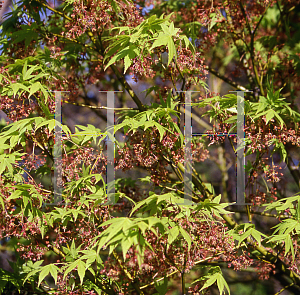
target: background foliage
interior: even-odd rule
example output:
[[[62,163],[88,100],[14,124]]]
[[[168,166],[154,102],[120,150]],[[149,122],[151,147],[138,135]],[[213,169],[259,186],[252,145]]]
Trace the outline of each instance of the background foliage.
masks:
[[[247,1],[162,1],[68,0],[60,2],[26,0],[14,2],[1,25],[1,63],[0,72],[1,106],[0,153],[0,225],[2,265],[0,269],[0,293],[6,294],[241,294],[300,294],[299,246],[300,219],[299,190],[300,186],[299,157],[300,135],[299,129],[300,7],[297,1]],[[237,97],[230,90],[252,90],[245,95],[246,177],[246,200],[251,206],[233,206],[236,199],[236,136],[227,134],[236,132]],[[193,89],[192,102],[193,133],[198,133],[192,141],[193,176],[192,205],[184,204],[184,93]],[[104,90],[121,91],[115,94],[115,188],[118,201],[113,206],[108,203],[106,176],[108,131],[106,127],[107,108]],[[63,91],[62,119],[62,194],[60,203],[53,204],[54,193],[55,91]]]

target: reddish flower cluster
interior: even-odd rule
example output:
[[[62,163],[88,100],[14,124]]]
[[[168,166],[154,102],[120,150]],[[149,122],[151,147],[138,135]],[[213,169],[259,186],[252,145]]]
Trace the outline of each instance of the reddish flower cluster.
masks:
[[[257,150],[261,151],[263,150],[267,150],[272,140],[277,139],[279,143],[284,143],[282,144],[290,143],[299,147],[300,145],[300,132],[294,129],[290,128],[289,130],[285,127],[281,130],[277,125],[269,126],[264,125],[258,126],[255,124],[248,124],[249,127],[245,127],[246,133],[246,137],[251,139],[252,143],[247,147],[253,152]],[[273,132],[270,132],[272,128]]]
[[[80,173],[82,172],[82,166],[93,168],[93,174],[99,173],[104,175],[106,171],[107,159],[101,150],[100,152],[94,150],[94,148],[90,147],[82,147],[81,149],[76,149],[73,153],[66,155],[66,153],[63,157],[62,167],[63,171],[63,175],[68,181],[76,179],[77,181],[80,177]],[[65,144],[62,148],[66,148]]]
[[[37,106],[33,101],[28,99],[24,93],[21,96],[11,97],[2,94],[0,97],[0,110],[7,114],[10,120],[15,121],[19,119],[28,117]],[[11,82],[16,83],[19,78],[18,76],[14,77],[11,77],[8,70],[1,66],[0,69],[0,75],[3,75],[4,77],[0,83],[0,87],[6,88]]]
[[[168,146],[173,146],[177,140],[177,136],[167,135],[164,139],[165,145],[161,145],[159,141],[159,133],[157,129],[152,130],[148,129],[143,134],[139,131],[138,131],[131,135],[129,139],[129,143],[125,143],[124,148],[118,151],[120,157],[116,159],[116,169],[121,169],[125,171],[134,167],[135,166],[141,166],[146,168],[150,172],[152,181],[157,184],[161,181],[166,180],[169,172],[165,169],[168,163],[164,160],[162,156],[168,152]]]
[[[295,93],[300,89],[294,61],[297,54],[291,59],[288,53],[279,52],[288,38],[284,32],[259,27],[255,33],[250,31],[247,23],[251,20],[251,27],[255,28],[268,5],[272,6],[275,0],[255,1],[228,1],[225,8],[222,1],[207,1],[195,0],[183,4],[182,10],[172,16],[174,23],[179,22],[187,24],[193,21],[199,21],[202,27],[197,34],[195,42],[200,53],[193,56],[190,50],[183,48],[182,43],[177,50],[177,64],[173,61],[164,68],[150,55],[143,58],[135,58],[129,70],[133,73],[136,79],[153,78],[162,74],[163,82],[169,79],[176,83],[180,71],[187,80],[185,86],[187,90],[192,84],[191,76],[202,79],[206,73],[203,63],[203,54],[208,53],[218,40],[224,38],[224,51],[229,52],[229,42],[244,41],[249,44],[253,36],[254,42],[263,37],[266,31],[280,43],[272,47],[266,44],[267,54],[254,46],[253,52],[255,64],[260,65],[255,73],[260,77],[266,77],[269,70],[277,62],[269,60],[274,56],[280,59],[280,69],[274,73],[274,86],[284,86],[282,81],[289,79]],[[49,58],[58,64],[67,64],[66,68],[53,70],[53,75],[47,80],[38,80],[53,90],[67,90],[72,92],[68,99],[77,101],[79,94],[79,85],[98,82],[106,75],[109,87],[115,87],[113,73],[103,71],[103,53],[97,46],[103,41],[104,51],[107,41],[97,39],[107,29],[121,25],[136,27],[143,19],[139,10],[134,4],[124,1],[74,0],[70,19],[63,20],[61,12],[51,19],[51,27],[49,31],[42,29],[39,36],[51,53]],[[26,214],[17,210],[25,210],[23,203],[26,198],[22,195],[9,199],[17,182],[0,176],[0,194],[3,199],[4,207],[0,214],[0,237],[5,238],[24,238],[31,241],[30,245],[18,244],[18,250],[22,258],[35,261],[44,258],[48,249],[61,251],[74,240],[83,249],[90,249],[92,239],[102,231],[97,226],[112,217],[110,210],[116,211],[127,210],[130,206],[124,202],[109,208],[92,200],[84,201],[84,197],[92,192],[86,186],[68,195],[66,209],[73,209],[69,215],[65,217],[60,209],[47,206],[41,210],[40,201],[33,194],[26,208]],[[174,241],[167,251],[167,237],[162,235],[157,236],[152,232],[146,234],[145,238],[156,251],[146,249],[141,270],[138,268],[136,248],[129,249],[124,266],[144,284],[150,283],[155,277],[163,276],[177,269],[187,273],[197,264],[204,262],[225,261],[237,271],[254,264],[247,253],[237,253],[234,242],[225,233],[226,229],[216,221],[213,222],[192,212],[193,219],[173,220],[191,235],[192,243],[190,251],[184,239]],[[175,165],[184,162],[184,150],[178,143],[178,134],[165,133],[161,142],[159,132],[156,128],[131,134],[127,134],[129,138],[116,161],[117,169],[127,170],[139,165],[150,172],[152,181],[156,184],[168,180],[169,171],[164,156],[169,156]],[[88,142],[85,147],[78,146],[74,152],[64,141],[62,165],[63,187],[69,187],[70,182],[81,179],[83,172],[82,165],[92,168],[92,173],[105,174],[106,157],[100,152],[95,153]],[[267,126],[265,117],[255,123],[247,122],[246,135],[252,142],[247,148],[252,152],[257,152],[261,155],[270,151],[270,141],[276,139],[281,143],[300,147],[300,132],[290,127],[280,130],[273,119]],[[13,122],[29,116],[42,113],[38,101],[30,98],[25,94],[14,97],[2,95],[0,99],[1,108]],[[47,170],[44,153],[37,155],[33,149],[39,149],[32,142],[38,142],[47,145],[46,154],[51,157],[53,135],[46,129],[41,128],[39,132],[25,135],[27,142],[27,155],[19,165],[31,171],[44,164]],[[24,50],[25,41],[13,43],[18,37],[16,33],[10,40],[11,46],[6,53],[13,58],[6,63],[30,56],[34,56],[39,42],[32,40],[28,48]],[[84,40],[83,34],[87,33],[86,38],[97,38],[89,44],[83,44],[76,58],[68,54],[66,60],[63,52],[69,40],[51,35],[57,28],[57,23],[63,24],[61,35],[67,38]],[[280,181],[279,166],[275,164],[269,167],[263,159],[252,171],[251,183],[254,187],[260,174],[265,173],[268,182],[274,183]],[[254,76],[254,67],[253,56],[242,52],[239,63],[233,65],[233,76],[240,75]],[[75,270],[64,279],[62,274],[58,275],[57,294],[95,294],[94,291],[68,289],[67,284],[76,279]],[[277,199],[277,190],[273,187],[266,193],[257,189],[247,197],[256,205]],[[119,280],[126,275],[123,267],[115,263],[114,259],[109,258],[102,273],[113,279]],[[286,255],[282,249],[277,256],[299,274],[299,247],[297,243],[297,237],[293,235],[293,245],[296,250],[296,258],[294,263],[290,254]],[[209,132],[211,139],[211,144],[224,141],[225,136],[216,136],[215,133],[227,133],[232,125],[223,123],[226,118],[220,117],[219,127]],[[192,156],[194,161],[204,161],[209,155],[202,142],[192,142]],[[42,199],[47,204],[52,193],[36,183],[32,176],[23,182],[34,185]],[[12,74],[3,66],[0,70],[4,77],[1,81],[1,89],[9,84],[8,77],[12,83],[19,82],[21,76]],[[274,265],[262,262],[258,264],[261,279],[267,279],[274,269]],[[147,196],[140,194],[137,188],[123,187],[119,190],[136,201]],[[22,24],[32,25],[35,20],[22,15],[15,24],[14,29],[19,30]],[[298,0],[288,0],[285,8],[292,17]],[[131,292],[130,279],[124,279],[124,292]],[[47,103],[50,112],[54,113],[55,104],[52,97]],[[56,264],[65,263],[67,258],[60,257]],[[50,221],[44,216],[51,211],[53,219]],[[115,2],[121,7],[118,12],[111,4]],[[194,287],[194,294],[198,294],[201,284]],[[164,216],[173,217],[169,212],[164,212]],[[43,98],[42,93],[36,93],[37,98]],[[86,69],[88,65],[88,73],[82,74]],[[76,41],[76,51],[80,43]],[[160,121],[162,126],[170,127]],[[43,223],[45,232],[41,232]],[[82,214],[76,215],[79,209]],[[96,183],[92,180],[93,188]]]
[[[166,169],[167,163],[163,156],[171,155],[171,159],[176,164],[179,162],[183,163],[184,159],[184,148],[179,148],[176,144],[178,141],[178,134],[166,134],[161,142],[159,132],[155,127],[153,130],[148,129],[143,133],[138,131],[130,135],[128,143],[126,141],[124,148],[118,151],[119,156],[116,160],[116,169],[121,169],[124,171],[131,169],[135,166],[141,166],[146,168],[150,172],[152,181],[157,184],[166,180],[169,173]],[[208,156],[208,152],[202,143],[198,142],[199,143],[192,143],[192,152],[193,160],[197,162],[204,161]]]
[[[223,143],[228,135],[226,134],[229,134],[230,124],[222,123],[218,123],[218,129],[214,124],[212,130],[207,130],[207,132],[205,133],[209,134],[209,140],[211,141],[208,146],[218,143]],[[235,135],[232,135],[229,137],[233,139],[233,142],[237,142],[236,137]]]
[[[30,156],[27,156],[25,155],[21,157],[24,162],[22,165],[24,167],[30,171],[32,170],[36,170],[39,166],[43,166],[46,162],[46,160],[47,156],[42,154],[37,155],[39,154],[32,153]]]
[[[119,13],[123,16],[121,18],[108,1],[88,1],[84,3],[82,0],[77,0],[72,3],[74,9],[71,15],[72,20],[66,24],[66,28],[69,29],[65,35],[68,38],[76,39],[75,38],[82,35],[87,31],[96,32],[99,30],[101,31],[105,28],[110,27],[115,19],[119,18],[119,21],[125,25],[130,26],[135,26],[141,22],[142,18],[140,15],[140,11],[131,3],[126,3],[119,1],[120,9]]]
[[[277,189],[273,187],[268,191],[270,192],[263,192],[258,189],[256,189],[255,193],[250,193],[247,197],[247,202],[249,202],[256,206],[258,206],[262,204],[266,204],[267,202],[272,203],[272,202],[277,200]]]
[[[209,156],[209,151],[207,150],[202,142],[191,143],[192,153],[192,158],[194,162],[202,162],[206,160]]]
[[[157,62],[157,60],[153,60],[153,58],[149,55],[150,56],[142,57],[137,57],[132,60],[133,64],[130,68],[129,72],[132,76],[133,73],[133,79],[136,83],[137,82],[143,78],[152,78],[157,75],[156,74],[154,67],[154,65],[158,71]]]
[[[261,280],[268,280],[270,276],[271,273],[275,274],[275,265],[267,262],[265,261],[258,261],[256,264],[255,268],[258,270],[258,278]]]

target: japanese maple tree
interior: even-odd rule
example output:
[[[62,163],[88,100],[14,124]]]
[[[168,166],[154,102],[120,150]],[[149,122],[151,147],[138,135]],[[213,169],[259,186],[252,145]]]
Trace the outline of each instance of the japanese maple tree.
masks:
[[[5,294],[105,294],[239,294],[279,294],[285,292],[300,293],[299,243],[300,223],[299,121],[300,65],[300,1],[249,0],[233,1],[189,1],[69,0],[58,2],[38,0],[25,0],[15,2],[1,25],[0,108],[5,117],[0,129],[0,237],[4,248],[14,252],[10,270],[0,269],[0,293]],[[247,205],[236,205],[235,165],[237,149],[237,95],[232,90],[244,91],[246,180],[245,199]],[[191,190],[187,193],[185,182],[186,153],[185,144],[185,102],[187,91],[192,91],[191,101],[194,132],[200,136],[192,136],[190,155],[193,163]],[[62,189],[58,194],[54,181],[58,127],[62,129],[60,171]],[[110,107],[99,91],[114,91],[116,122],[106,129]],[[109,185],[106,180],[108,165],[113,165],[118,178],[114,181],[115,202],[109,202]],[[115,158],[113,162],[108,159],[108,140],[114,140]],[[62,124],[55,117],[58,107],[57,98],[62,99]],[[75,118],[82,116],[81,124],[74,124]],[[255,291],[246,283],[255,281]],[[99,124],[88,120],[96,117]],[[186,203],[187,194],[193,203]]]

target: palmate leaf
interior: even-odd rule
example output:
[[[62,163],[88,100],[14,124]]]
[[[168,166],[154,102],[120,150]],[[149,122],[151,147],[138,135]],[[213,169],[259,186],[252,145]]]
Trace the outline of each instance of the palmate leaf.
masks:
[[[80,280],[82,286],[83,283],[83,281],[85,274],[86,270],[86,266],[84,262],[81,260],[78,261],[77,270]]]
[[[272,138],[268,143],[269,146],[274,145],[274,149],[272,150],[271,154],[272,156],[275,152],[279,152],[282,160],[284,163],[287,158],[287,151],[284,144],[277,138]]]
[[[177,116],[177,112],[172,108],[175,108],[178,103],[175,103],[172,101],[170,93],[167,98],[167,102],[163,106],[165,107],[161,107],[158,105],[152,104],[152,106],[146,111],[139,113],[133,117],[128,118],[124,119],[122,123],[114,126],[114,132],[116,133],[119,129],[123,128],[126,133],[130,131],[136,132],[140,128],[144,127],[144,131],[150,128],[155,128],[159,131],[160,137],[160,141],[162,141],[164,136],[168,131],[173,134],[175,130],[179,134],[179,138],[182,144],[184,140],[183,135],[176,123],[175,124],[170,114]],[[171,128],[167,128],[163,126],[159,123],[157,121],[158,118],[164,118],[169,124]]]
[[[180,237],[179,234],[181,234],[181,235],[185,241],[186,241],[188,246],[188,248],[189,252],[191,247],[192,241],[191,236],[180,226],[179,225],[175,225],[175,226],[168,230],[167,230],[166,234],[168,237],[168,242],[167,249],[169,249],[169,247],[174,241]]]
[[[124,27],[116,27],[111,30],[119,29],[119,35],[106,38],[108,40],[112,42],[112,43],[109,47],[104,60],[110,58],[110,60],[106,66],[105,69],[119,61],[124,59],[124,74],[132,63],[132,59],[138,56],[142,58],[147,55],[153,53],[153,49],[158,47],[165,46],[168,51],[168,66],[174,58],[177,59],[177,52],[176,48],[178,42],[174,43],[174,39],[177,35],[180,29],[174,27],[174,23],[169,21],[170,15],[164,18],[163,15],[159,19],[154,15],[143,21],[141,24],[134,28]],[[184,41],[186,48],[189,47],[194,54],[195,50],[194,47],[185,35],[180,35],[179,38]],[[120,34],[125,31],[127,35]]]
[[[160,34],[154,42],[151,48],[149,49],[151,50],[157,47],[164,46],[166,46],[168,42],[168,40],[170,39],[166,38],[165,34]]]
[[[174,42],[172,38],[169,38],[167,45],[168,51],[168,65],[167,63],[168,67],[171,62],[174,56],[176,61],[177,57],[176,54],[176,50]]]
[[[140,219],[136,220],[131,220],[127,218],[115,218],[109,223],[111,224],[108,228],[97,237],[93,240],[99,239],[95,246],[98,246],[97,253],[99,253],[100,249],[105,245],[110,247],[109,255],[115,249],[118,244],[121,244],[123,256],[124,260],[126,259],[126,254],[130,247],[135,246],[138,251],[138,257],[137,257],[140,268],[143,260],[143,255],[146,245],[153,251],[152,246],[147,242],[143,236],[145,234],[145,230],[150,227],[145,221]],[[109,224],[107,221],[100,226],[103,226]]]
[[[168,249],[170,245],[171,245],[173,241],[175,241],[178,236],[180,231],[179,232],[179,228],[180,227],[176,226],[174,227],[169,231],[168,238],[168,246],[167,250]]]
[[[104,227],[109,226],[100,235],[94,238],[95,248],[97,245],[97,254],[103,246],[110,247],[110,254],[114,248],[115,249],[117,245],[121,245],[124,262],[128,251],[133,246],[137,247],[139,264],[141,265],[143,258],[143,253],[146,247],[147,247],[153,251],[152,247],[145,238],[146,232],[150,230],[157,236],[157,227],[161,235],[167,234],[168,238],[168,246],[178,238],[180,233],[182,237],[188,244],[188,250],[191,246],[192,240],[188,232],[181,227],[177,225],[168,218],[166,217],[159,217],[150,216],[152,217],[138,218],[133,218],[121,217],[108,220],[99,226]]]
[[[85,274],[87,269],[93,273],[95,275],[93,268],[89,267],[96,261],[97,262],[97,266],[102,266],[103,262],[100,257],[96,252],[96,251],[92,249],[86,250],[79,250],[81,247],[81,245],[76,249],[73,239],[70,250],[64,247],[63,246],[64,252],[68,254],[66,255],[72,254],[70,253],[76,251],[76,255],[73,253],[72,258],[68,256],[67,261],[69,260],[69,262],[65,263],[64,267],[62,269],[64,273],[63,280],[67,277],[69,273],[75,270],[77,271],[78,276],[80,280],[81,286],[85,281]],[[81,253],[84,255],[79,255],[79,253]]]
[[[160,141],[164,140],[163,139],[164,134],[168,131],[172,133],[174,133],[173,132],[155,121],[156,120],[148,120],[147,122],[147,116],[149,116],[149,113],[144,113],[145,116],[141,116],[138,120],[134,118],[129,119],[125,119],[122,123],[115,126],[114,130],[116,131],[124,127],[130,127],[129,130],[126,129],[127,132],[130,131],[136,132],[137,128],[144,127],[144,131],[149,128],[151,128],[155,127],[158,129],[160,136]]]
[[[103,183],[104,187],[106,186],[106,185],[101,174],[90,174],[86,176],[83,175],[80,179],[71,181],[66,184],[65,192],[69,192],[70,195],[73,195],[77,193],[81,192],[82,189],[87,188],[94,194],[97,195],[103,195],[103,192],[99,191],[96,193],[95,187],[93,183],[92,184],[92,179],[95,178],[95,181],[96,183],[100,181]],[[87,173],[88,169],[84,172]]]
[[[71,221],[75,222],[80,214],[82,217],[86,217],[87,216],[81,208],[82,205],[81,205],[77,208],[68,209],[66,208],[59,208],[57,207],[49,213],[49,217],[56,222],[60,222],[59,221],[64,225],[65,225],[70,221]]]
[[[166,276],[162,279],[164,280],[157,280],[153,281],[155,282],[155,287],[158,292],[159,295],[165,295],[167,293],[168,289],[168,280]]]
[[[280,244],[283,242],[284,242],[285,248],[285,257],[291,251],[293,262],[295,258],[295,250],[293,244],[293,242],[290,234],[277,234],[279,235],[274,235],[269,239],[268,243],[273,242],[277,243],[275,244]]]
[[[273,234],[277,233],[278,232],[280,234],[289,234],[293,233],[298,234],[300,233],[300,224],[298,220],[291,219],[288,219],[284,220],[280,223],[277,225],[272,228],[274,228],[276,229]]]
[[[88,250],[84,250],[78,251],[84,255],[80,257],[80,259],[85,260],[87,265],[90,265],[95,261],[102,266],[103,262],[100,256],[98,255],[97,254],[95,250],[89,249]]]
[[[183,237],[186,242],[187,242],[188,246],[188,251],[190,251],[192,240],[189,234],[181,227],[179,227],[179,230]]]
[[[200,292],[205,289],[206,289],[211,286],[215,283],[217,283],[220,295],[225,294],[226,294],[226,290],[227,291],[229,295],[230,295],[230,290],[228,285],[226,281],[223,276],[221,269],[219,266],[217,266],[210,268],[210,269],[207,276],[202,277],[194,281],[192,284],[194,284],[200,281],[206,280],[206,281],[203,286],[200,290]]]
[[[13,36],[12,43],[18,43],[24,40],[25,40],[25,47],[26,49],[29,45],[31,41],[38,41],[38,34],[35,30],[38,28],[38,24],[35,22],[34,22],[30,25],[21,25],[21,30],[16,31],[12,33],[12,38]]]
[[[39,275],[38,286],[40,286],[40,285],[45,278],[46,278],[50,273],[53,278],[55,282],[56,285],[57,281],[57,276],[59,269],[55,264],[50,264],[43,266],[40,271]]]
[[[164,32],[164,33],[161,32],[155,41],[150,49],[150,51],[157,47],[163,46],[167,46],[168,52],[168,67],[174,57],[177,58],[176,53],[176,48],[173,39],[173,35],[169,33],[168,32],[166,26],[162,26],[167,32],[168,33]],[[170,28],[173,23],[173,29],[174,27],[173,21],[170,26]]]
[[[230,214],[231,212],[224,209],[230,205],[230,203],[220,203],[221,199],[221,195],[217,195],[212,201],[207,199],[203,201],[199,202],[195,208],[198,211],[205,211],[213,214],[221,218],[220,214]]]
[[[71,134],[71,132],[67,132],[71,135],[72,140],[73,141],[77,144],[83,145],[90,141],[93,141],[94,143],[99,145],[106,137],[107,135],[109,136],[111,135],[107,132],[103,132],[98,128],[90,124],[86,125],[88,126],[76,125],[75,128],[75,133]],[[116,138],[112,140],[116,141]],[[97,144],[97,140],[99,140],[98,142]],[[81,129],[82,131],[79,130]]]
[[[8,198],[7,200],[17,199],[18,198],[22,197],[24,209],[26,207],[29,202],[32,208],[32,200],[36,199],[37,200],[39,201],[39,207],[42,207],[43,200],[43,196],[38,192],[34,185],[28,184],[18,184],[20,185],[15,185],[11,188],[13,189],[11,194]]]
[[[20,83],[14,83],[10,85],[10,87],[13,91],[13,95],[15,96],[18,92],[21,95],[24,91],[29,92],[29,88],[26,86]]]
[[[136,204],[132,210],[130,214],[130,216],[132,216],[134,212],[139,212],[139,211],[143,212],[150,211],[151,215],[155,214],[158,210],[160,208],[167,205],[168,204],[176,205],[183,204],[184,200],[181,198],[177,196],[172,193],[167,193],[162,195],[158,195],[154,193],[144,200],[141,201]]]
[[[280,214],[284,213],[288,210],[294,218],[294,219],[298,220],[298,214],[295,208],[296,208],[296,205],[293,203],[296,202],[299,204],[300,200],[300,196],[299,193],[294,196],[286,198],[283,198],[277,201],[270,204],[268,204],[262,205],[266,207],[266,208],[263,212],[276,209],[277,213]],[[297,206],[298,209],[298,205]]]
[[[252,111],[248,114],[254,117],[252,117],[253,120],[264,115],[266,116],[266,121],[269,122],[274,117],[280,124],[282,130],[284,124],[286,125],[282,117],[288,115],[295,121],[299,121],[300,113],[296,112],[289,107],[290,103],[288,103],[284,97],[280,97],[280,93],[281,89],[274,91],[274,85],[268,82],[267,97],[261,96],[259,102],[255,103],[251,103]],[[253,112],[256,110],[256,113]]]
[[[35,117],[37,118],[29,118],[14,122],[4,127],[0,135],[0,141],[1,147],[6,147],[4,148],[8,149],[10,153],[14,147],[18,144],[22,145],[25,150],[26,142],[26,138],[25,134],[28,130],[28,133],[34,129],[34,123],[39,122],[40,122],[40,117]],[[19,155],[18,152],[14,152],[14,155],[17,156]],[[5,154],[7,155],[4,157],[12,157],[12,155]],[[2,153],[1,156],[3,156]]]
[[[104,61],[105,61],[109,58],[119,50],[119,51],[128,46],[129,45],[130,37],[129,35],[119,35],[117,39],[115,38],[117,37],[108,37],[107,40],[108,41],[116,39],[117,40],[110,45],[109,44],[108,51],[104,57]],[[124,30],[128,29],[130,34],[130,30],[129,27],[118,27],[120,33]],[[114,28],[111,30],[113,30],[118,28]]]
[[[263,238],[267,238],[267,236],[259,231],[255,229],[255,225],[246,223],[247,224],[241,224],[239,225],[234,229],[228,231],[227,234],[232,237],[236,240],[238,241],[238,247],[246,240],[250,237],[251,237],[258,243],[259,247]],[[241,235],[240,232],[242,229],[243,233]]]
[[[27,264],[27,265],[30,270],[26,276],[24,280],[24,283],[30,278],[32,277],[40,271],[42,267],[41,268],[41,264],[42,264],[44,260],[39,260],[32,264],[32,263],[30,260]]]
[[[105,70],[111,65],[124,58],[125,59],[125,65],[124,74],[132,62],[130,61],[140,54],[140,52],[139,51],[137,47],[133,45],[131,45],[121,50],[113,57],[110,60],[106,66],[104,70]]]
[[[3,88],[2,93],[9,95],[20,95],[25,92],[29,93],[29,98],[33,95],[39,91],[42,93],[42,98],[39,94],[34,97],[37,99],[39,106],[49,120],[52,116],[48,107],[46,104],[49,96],[48,91],[49,89],[44,84],[37,81],[46,77],[50,75],[49,69],[36,58],[31,57],[31,58],[28,57],[23,60],[17,59],[14,64],[10,64],[5,68],[8,68],[10,75],[19,74],[18,82],[10,83]],[[34,63],[33,65],[29,65],[28,63]]]

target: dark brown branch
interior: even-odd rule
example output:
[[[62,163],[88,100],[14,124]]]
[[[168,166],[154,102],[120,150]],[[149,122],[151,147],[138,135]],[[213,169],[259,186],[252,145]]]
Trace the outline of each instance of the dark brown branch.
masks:
[[[243,91],[247,91],[248,89],[240,85],[239,85],[235,82],[221,75],[215,70],[209,66],[207,66],[206,69],[211,73],[225,82],[230,85],[239,90]]]

